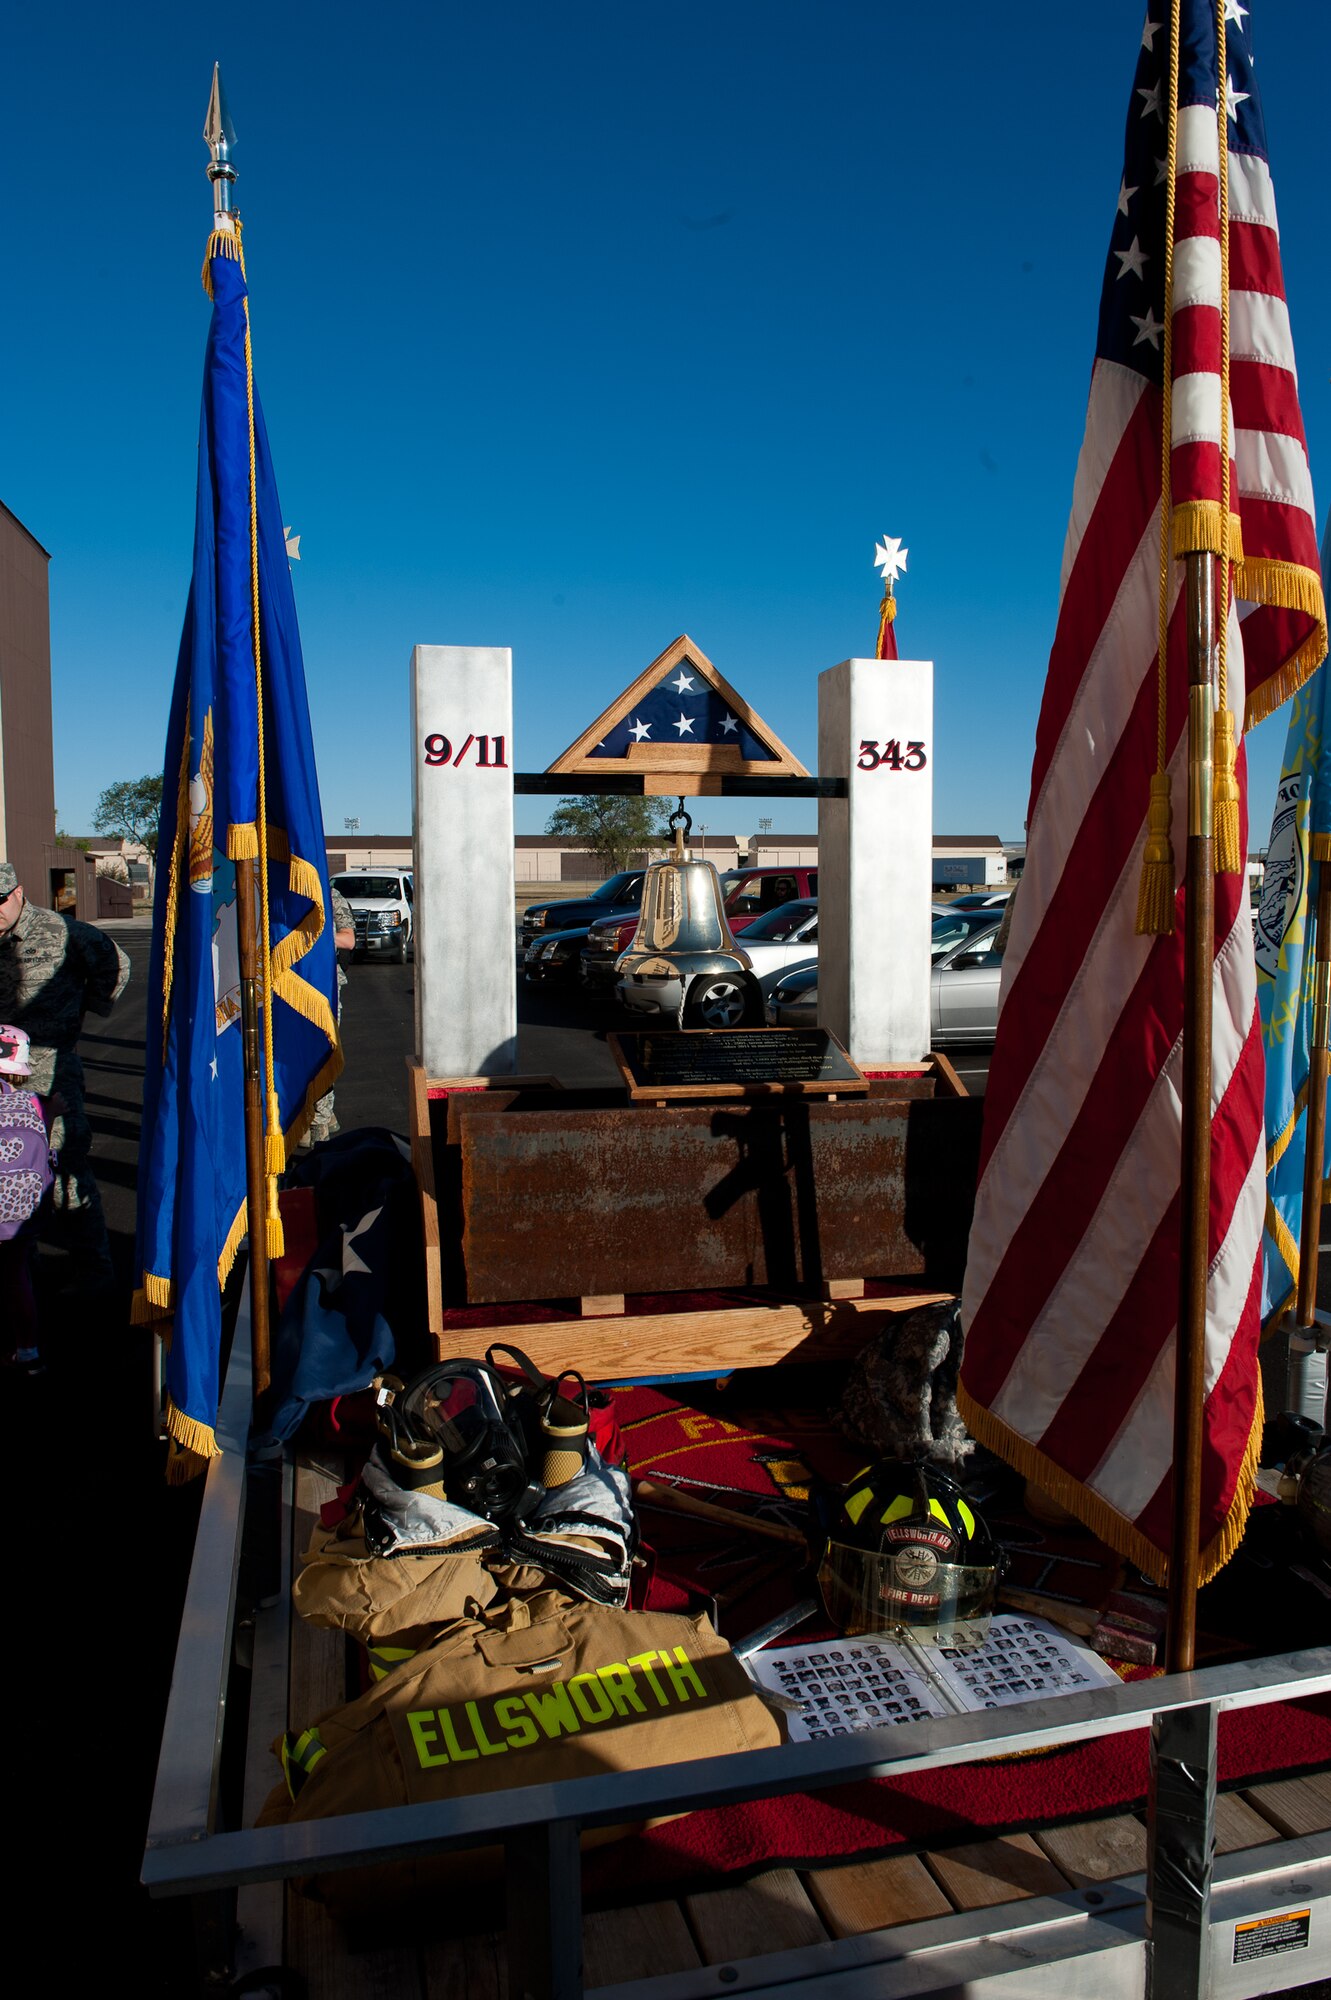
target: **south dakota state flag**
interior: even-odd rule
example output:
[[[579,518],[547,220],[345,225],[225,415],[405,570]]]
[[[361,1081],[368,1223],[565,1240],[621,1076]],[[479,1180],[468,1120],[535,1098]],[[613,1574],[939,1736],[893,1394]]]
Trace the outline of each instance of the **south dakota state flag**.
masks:
[[[1264,1325],[1281,1312],[1297,1291],[1306,1143],[1306,1112],[1315,974],[1310,914],[1316,904],[1316,864],[1331,867],[1331,663],[1326,663],[1294,697],[1283,767],[1273,816],[1256,928],[1257,994],[1266,1059],[1265,1110],[1267,1186],[1263,1247],[1262,1317]],[[1324,590],[1331,601],[1331,514],[1321,547]]]
[[[256,901],[267,1172],[277,1174],[342,1065],[336,1025],[336,970],[324,839],[294,599],[277,492],[251,367],[247,292],[237,224],[210,237],[203,282],[213,301],[202,397],[194,559],[167,734],[148,1001],[143,1130],[138,1189],[135,1320],[171,1321],[166,1372],[171,1478],[187,1477],[218,1451],[214,1426],[219,1394],[220,1294],[247,1228],[237,866],[257,866]]]

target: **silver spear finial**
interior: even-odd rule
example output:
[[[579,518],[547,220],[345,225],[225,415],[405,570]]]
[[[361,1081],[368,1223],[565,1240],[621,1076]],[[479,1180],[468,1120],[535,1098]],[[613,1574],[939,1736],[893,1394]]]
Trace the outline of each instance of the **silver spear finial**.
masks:
[[[219,64],[215,62],[210,96],[203,134],[211,155],[207,173],[213,186],[215,226],[230,227],[229,221],[223,224],[221,218],[231,216],[230,187],[238,177],[229,155],[236,142],[236,135],[228,113]]]

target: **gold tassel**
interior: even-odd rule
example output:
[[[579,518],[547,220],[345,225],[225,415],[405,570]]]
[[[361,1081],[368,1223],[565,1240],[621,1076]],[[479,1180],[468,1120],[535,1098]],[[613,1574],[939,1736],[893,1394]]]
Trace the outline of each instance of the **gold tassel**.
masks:
[[[1137,935],[1171,935],[1174,927],[1175,884],[1172,833],[1172,806],[1168,771],[1157,771],[1151,778],[1147,837],[1144,849],[1136,925]]]
[[[228,832],[227,849],[228,858],[234,860],[258,858],[259,849],[258,834],[255,823],[232,824]]]
[[[1243,858],[1240,852],[1240,797],[1236,774],[1236,753],[1233,714],[1227,705],[1221,705],[1215,713],[1213,731],[1213,800],[1214,870],[1216,874],[1243,874]]]
[[[895,598],[888,589],[884,595],[880,609],[880,621],[877,644],[877,658],[883,658],[882,650],[888,629],[895,619],[897,607]]]
[[[282,1258],[285,1253],[284,1231],[280,1210],[276,1180],[269,1178],[266,1184],[267,1190],[266,1243],[268,1259],[275,1260]]]
[[[279,1176],[286,1168],[286,1152],[279,1099],[275,1092],[268,1092],[266,1100],[266,1126],[265,1143],[266,1171],[269,1176]]]
[[[165,1480],[169,1486],[177,1487],[186,1485],[203,1475],[207,1470],[209,1458],[180,1445],[172,1436],[168,1441]]]

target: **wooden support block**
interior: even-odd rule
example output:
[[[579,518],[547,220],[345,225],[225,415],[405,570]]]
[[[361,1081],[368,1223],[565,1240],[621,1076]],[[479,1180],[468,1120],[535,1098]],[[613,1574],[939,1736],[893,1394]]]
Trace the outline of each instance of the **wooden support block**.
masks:
[[[1235,1792],[1219,1792],[1216,1801],[1216,1829],[1217,1851],[1221,1853],[1235,1852],[1276,1840],[1279,1836],[1274,1826]]]
[[[953,1906],[920,1860],[914,1856],[897,1856],[804,1873],[804,1885],[831,1937],[845,1937],[948,1913]]]
[[[861,1278],[844,1278],[824,1281],[818,1290],[818,1296],[828,1300],[864,1298],[866,1287],[865,1280]]]
[[[508,1988],[505,1946],[502,1934],[480,1934],[427,1944],[422,1950],[422,2000],[506,2000]],[[311,1988],[310,2000],[322,2000]]]
[[[825,1928],[794,1870],[775,1869],[734,1887],[705,1892],[684,1898],[684,1908],[706,1964],[719,1964],[822,1942],[826,1937]]]
[[[926,1864],[957,1909],[974,1909],[1039,1895],[1054,1894],[1068,1886],[1066,1878],[1027,1834],[1018,1834],[925,1855]]]
[[[1326,1773],[1248,1788],[1242,1796],[1285,1837],[1296,1837],[1331,1828],[1331,1774]]]
[[[702,1963],[682,1911],[677,1903],[664,1901],[587,1915],[583,1923],[584,1983],[589,1988],[699,1968]]]
[[[622,1315],[625,1309],[625,1299],[623,1294],[604,1294],[600,1295],[583,1295],[579,1301],[582,1317],[604,1317]]]
[[[323,1907],[289,1889],[287,1964],[304,1980],[304,1992],[321,2000],[424,2000],[420,1954],[414,1946],[387,1946],[355,1953],[349,1951],[342,1932]],[[492,2000],[484,1989],[442,1987],[434,1991],[448,1994],[450,2000]]]
[[[1145,1826],[1134,1815],[1123,1815],[1043,1831],[1035,1835],[1036,1843],[1071,1885],[1079,1887],[1143,1871],[1147,1864],[1147,1843]]]

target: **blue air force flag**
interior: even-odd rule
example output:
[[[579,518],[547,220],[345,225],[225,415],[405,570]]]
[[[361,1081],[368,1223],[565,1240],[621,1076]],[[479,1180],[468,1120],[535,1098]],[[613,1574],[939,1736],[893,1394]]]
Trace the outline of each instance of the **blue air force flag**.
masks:
[[[251,367],[247,294],[238,233],[214,232],[203,272],[214,309],[206,352],[199,448],[194,559],[167,733],[150,966],[142,1147],[139,1168],[134,1318],[173,1321],[167,1362],[169,1477],[188,1477],[215,1454],[221,1320],[220,1293],[247,1229],[246,1188],[238,868],[257,866],[255,959],[259,975],[269,1174],[278,1172],[342,1065],[336,1025],[336,972],[325,849],[299,636],[281,511]]]
[[[1315,971],[1310,911],[1315,908],[1315,863],[1331,866],[1331,747],[1326,740],[1331,719],[1331,662],[1326,662],[1294,697],[1281,778],[1277,791],[1256,928],[1257,996],[1266,1058],[1265,1123],[1267,1150],[1267,1194],[1263,1246],[1262,1318],[1265,1324],[1288,1304],[1297,1288]],[[1322,546],[1322,584],[1331,597],[1331,514]]]

